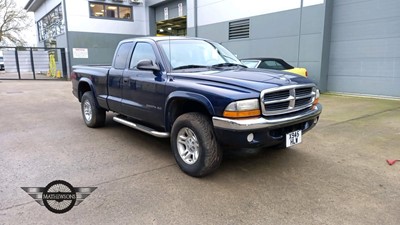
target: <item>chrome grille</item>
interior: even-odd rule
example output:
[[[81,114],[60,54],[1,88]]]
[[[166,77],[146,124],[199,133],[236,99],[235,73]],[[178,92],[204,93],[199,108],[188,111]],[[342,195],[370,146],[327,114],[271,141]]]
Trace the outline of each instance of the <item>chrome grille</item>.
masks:
[[[301,99],[297,99],[295,103],[295,107],[298,107],[306,105],[311,102],[312,98],[305,98]]]
[[[278,103],[272,103],[268,105],[268,108],[272,110],[280,110],[287,109],[289,106],[289,102],[280,102]]]
[[[296,89],[296,96],[304,96],[308,95],[312,92],[312,88],[311,87],[309,88],[300,88]]]
[[[262,104],[262,114],[266,116],[282,115],[283,114],[290,113],[302,110],[311,107],[316,95],[316,87],[312,84],[302,85],[285,86],[266,90],[262,91],[260,96]]]
[[[279,91],[271,93],[265,96],[264,95],[264,100],[268,101],[272,101],[277,100],[288,98],[290,94],[289,91],[290,90],[282,90],[284,91]]]

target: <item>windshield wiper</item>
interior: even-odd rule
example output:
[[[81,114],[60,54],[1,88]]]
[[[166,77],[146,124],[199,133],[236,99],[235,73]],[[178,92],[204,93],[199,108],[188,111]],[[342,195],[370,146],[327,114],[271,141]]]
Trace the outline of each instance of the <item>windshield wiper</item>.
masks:
[[[175,70],[184,69],[195,68],[208,68],[208,66],[202,65],[182,65],[184,66],[179,66],[172,69]]]
[[[213,68],[224,67],[239,66],[245,68],[247,68],[247,66],[241,64],[233,63],[221,63],[213,65],[212,66]]]

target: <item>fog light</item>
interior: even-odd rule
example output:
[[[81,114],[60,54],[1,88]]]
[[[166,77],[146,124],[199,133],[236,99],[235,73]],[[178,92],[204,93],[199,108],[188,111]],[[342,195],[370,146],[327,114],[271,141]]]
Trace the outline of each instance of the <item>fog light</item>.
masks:
[[[317,124],[318,120],[318,118],[315,118],[313,122],[315,123],[313,124]]]
[[[255,134],[251,133],[247,136],[247,141],[250,142],[252,142],[254,139],[254,135]]]

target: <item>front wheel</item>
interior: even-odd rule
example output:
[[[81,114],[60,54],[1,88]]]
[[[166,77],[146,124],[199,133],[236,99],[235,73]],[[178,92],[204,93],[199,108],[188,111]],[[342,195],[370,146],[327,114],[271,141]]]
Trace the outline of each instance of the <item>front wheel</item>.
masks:
[[[97,107],[92,91],[88,91],[83,94],[81,102],[81,108],[82,114],[84,121],[87,126],[92,128],[104,126],[105,122],[106,114],[105,110],[99,107]]]
[[[222,159],[222,151],[217,142],[210,120],[204,115],[200,113],[196,113],[187,113],[182,115],[177,118],[173,125],[171,133],[171,146],[175,159],[181,170],[191,176],[198,177],[204,176],[212,172],[218,168]]]

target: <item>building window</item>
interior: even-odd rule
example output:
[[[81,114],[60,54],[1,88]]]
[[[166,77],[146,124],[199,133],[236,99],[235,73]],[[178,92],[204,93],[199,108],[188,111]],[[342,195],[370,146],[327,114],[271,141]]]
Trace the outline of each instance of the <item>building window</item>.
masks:
[[[90,10],[90,17],[92,18],[109,19],[126,20],[133,21],[132,11],[132,7],[126,6],[108,4],[98,3],[89,2]]]
[[[61,4],[57,6],[46,15],[37,22],[39,41],[44,41],[55,37],[56,36],[63,34],[65,32],[63,18],[63,11],[62,6]]]

